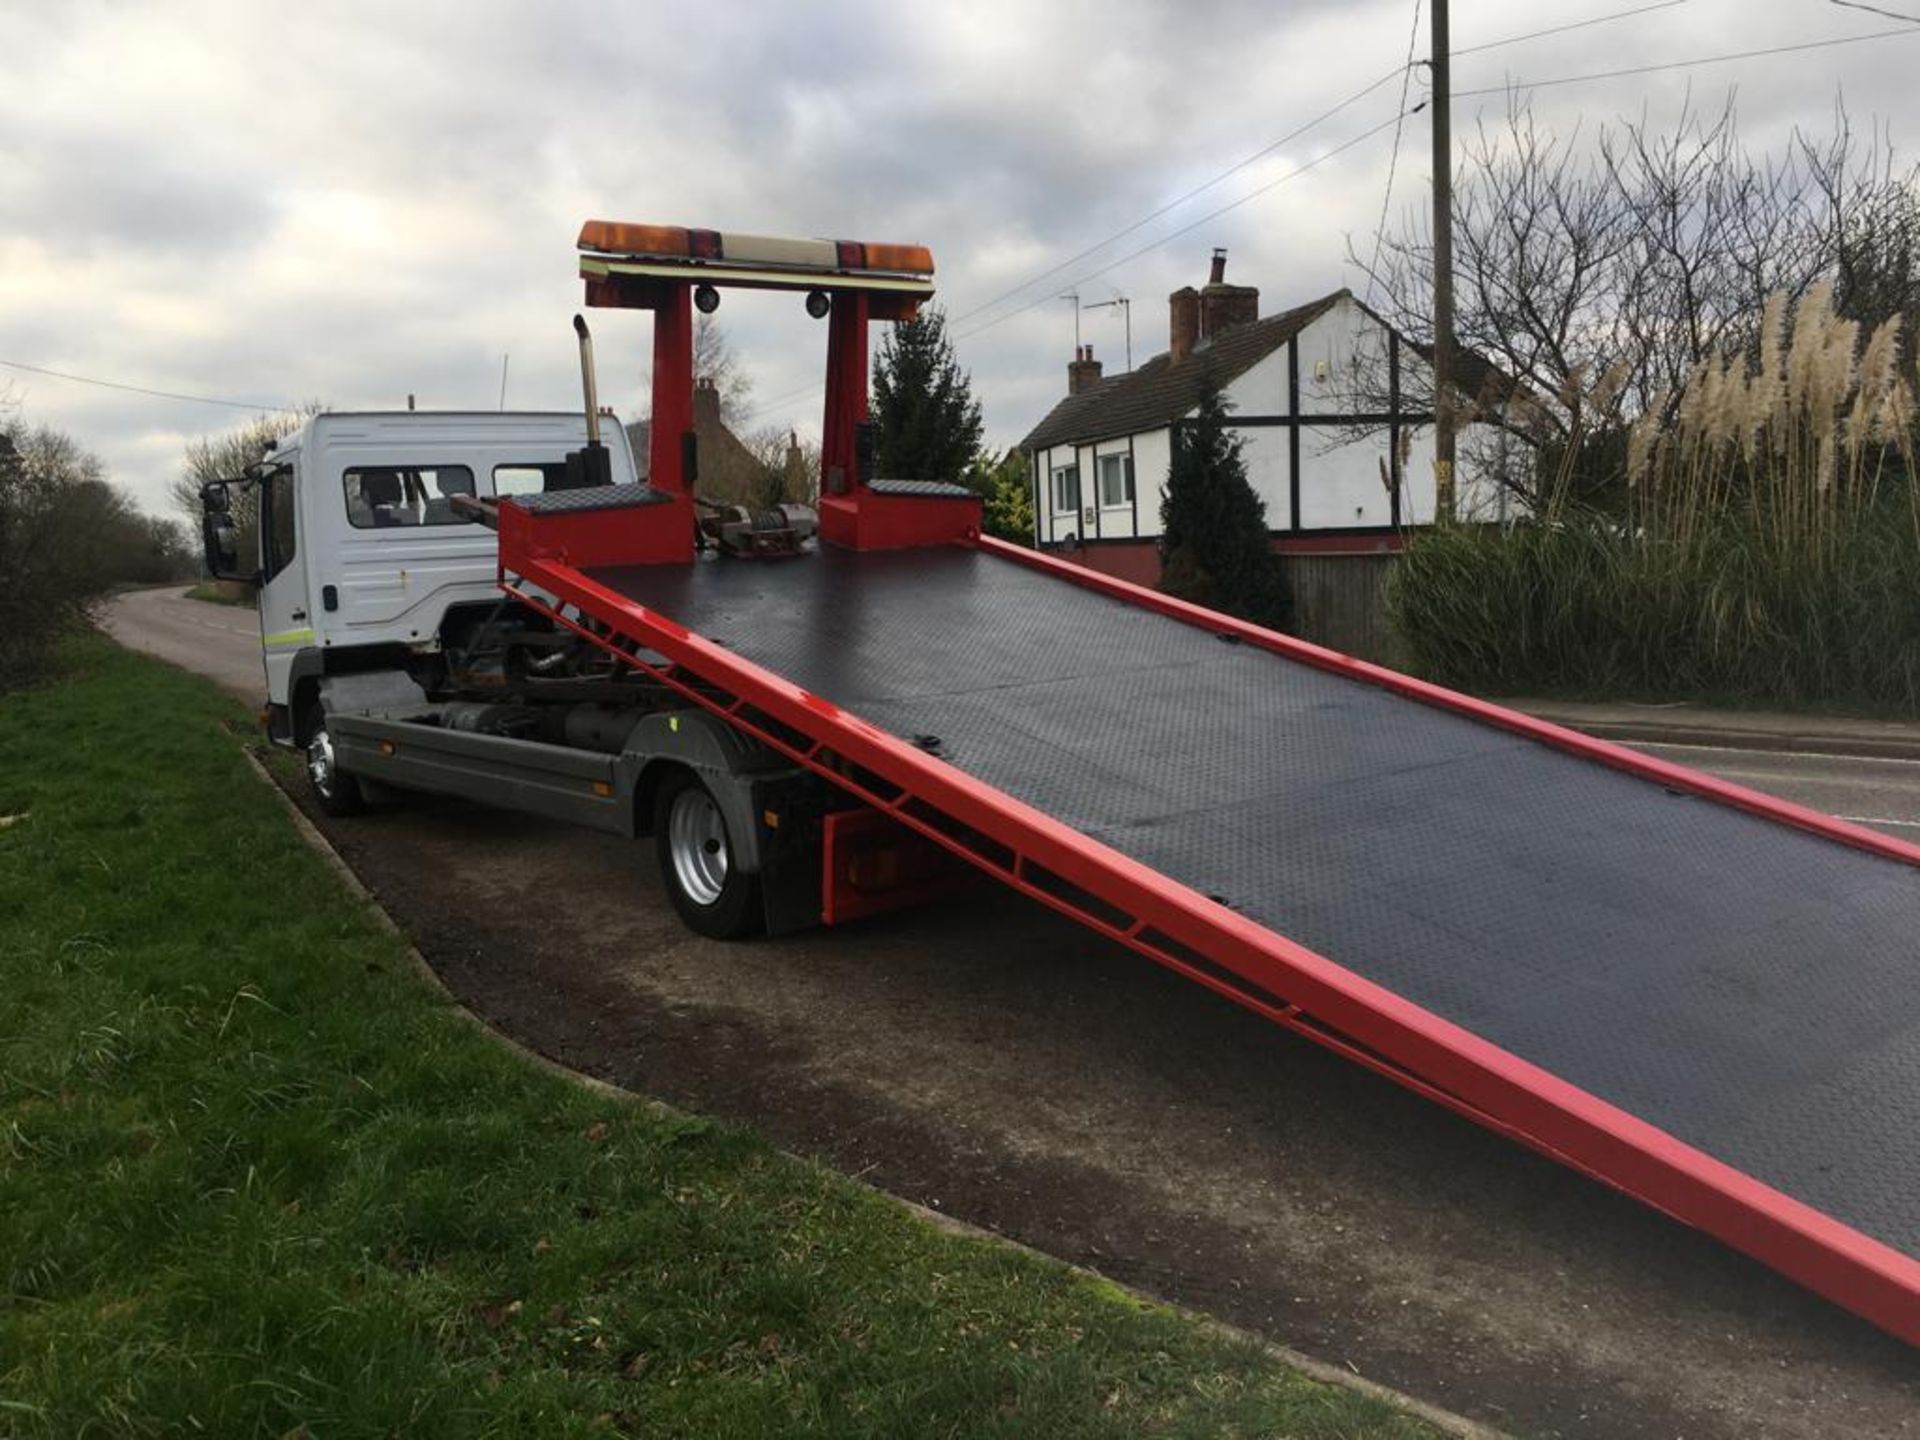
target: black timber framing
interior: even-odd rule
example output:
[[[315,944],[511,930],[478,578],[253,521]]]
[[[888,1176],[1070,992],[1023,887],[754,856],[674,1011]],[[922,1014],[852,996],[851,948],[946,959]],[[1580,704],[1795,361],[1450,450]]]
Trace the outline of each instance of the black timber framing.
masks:
[[[1130,497],[1132,508],[1132,530],[1135,537],[1140,536],[1139,505],[1138,500],[1139,482],[1135,460],[1135,436],[1130,433],[1127,438],[1128,448],[1128,473],[1131,493]]]
[[[1098,489],[1099,451],[1099,442],[1093,442],[1087,448],[1091,463],[1090,470],[1092,481],[1091,490],[1087,484],[1088,470],[1082,470],[1081,492],[1079,496],[1081,535],[1083,541],[1087,540],[1085,516],[1090,508],[1093,516],[1093,538],[1103,538],[1102,511]],[[1093,500],[1092,506],[1088,505],[1089,494]]]
[[[1397,529],[1401,524],[1401,497],[1402,481],[1401,466],[1400,371],[1399,336],[1390,326],[1388,330],[1389,370],[1389,460],[1390,524]]]
[[[1301,529],[1301,450],[1299,421],[1300,409],[1299,362],[1296,336],[1288,340],[1287,345],[1288,431],[1288,459],[1289,465],[1288,488],[1289,501],[1288,530],[1296,534]]]
[[[1047,483],[1047,470],[1051,464],[1052,448],[1048,447],[1044,452],[1036,451],[1030,464],[1036,537],[1036,544],[1040,539],[1040,531],[1044,523],[1046,533],[1045,538],[1050,542],[1052,538],[1051,516],[1045,508],[1045,487]]]

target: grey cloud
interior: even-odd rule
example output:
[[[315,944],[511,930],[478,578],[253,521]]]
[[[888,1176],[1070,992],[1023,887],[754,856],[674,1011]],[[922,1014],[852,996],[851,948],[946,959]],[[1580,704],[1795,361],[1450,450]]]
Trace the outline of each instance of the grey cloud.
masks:
[[[255,242],[272,225],[273,208],[268,190],[228,154],[198,152],[165,134],[63,130],[26,123],[15,113],[4,124],[17,141],[0,154],[0,208],[13,224],[73,253],[91,258],[103,252],[217,255]]]
[[[1270,0],[810,4],[442,3],[230,6],[184,0],[173,8],[0,6],[0,49],[13,63],[0,103],[0,355],[164,388],[340,404],[491,404],[502,351],[512,351],[512,402],[568,406],[575,390],[567,319],[580,300],[569,251],[579,221],[592,214],[759,230],[923,241],[935,247],[948,311],[960,314],[1140,217],[1374,78],[1404,55],[1411,0],[1271,5]],[[1137,358],[1163,346],[1165,292],[1200,275],[1210,245],[1230,245],[1235,273],[1280,306],[1342,284],[1345,240],[1375,225],[1390,151],[1384,136],[1087,284],[1088,298],[1131,294]],[[1069,310],[1052,297],[1075,280],[1378,121],[1397,92],[1385,89],[1261,165],[1022,294],[1034,308],[960,342],[996,444],[1015,440],[1061,391],[1072,332]],[[1805,8],[1700,0],[1635,20],[1462,59],[1462,85],[1612,68],[1879,26]],[[1839,79],[1858,118],[1899,113],[1916,39],[1697,73],[1694,94],[1714,102],[1736,78],[1756,149],[1797,119],[1823,126]],[[147,496],[161,493],[165,435],[217,430],[227,414],[36,381],[27,396],[36,416],[84,434]],[[732,296],[721,314],[766,404],[816,379],[824,337],[790,305]],[[1555,126],[1680,102],[1690,78],[1679,74],[1538,92],[1537,111]],[[644,316],[598,314],[607,395],[632,411],[647,353]],[[1454,19],[1461,46],[1537,28],[1558,18],[1520,0],[1489,0]],[[1418,205],[1426,173],[1424,117],[1414,118],[1400,150],[1395,210]],[[1084,336],[1117,365],[1119,324],[1088,317]],[[815,423],[816,397],[771,406],[766,421]],[[989,263],[1017,246],[1038,258],[1015,270]],[[1462,130],[1484,101],[1457,108]]]

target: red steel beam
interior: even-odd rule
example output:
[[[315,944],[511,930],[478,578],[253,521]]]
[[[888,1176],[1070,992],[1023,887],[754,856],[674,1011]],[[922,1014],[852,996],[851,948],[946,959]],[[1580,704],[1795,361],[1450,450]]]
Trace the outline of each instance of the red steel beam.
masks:
[[[654,314],[648,483],[653,489],[680,497],[693,493],[693,477],[685,474],[686,439],[694,430],[693,319],[690,285],[675,285],[662,290]]]
[[[650,650],[733,698],[726,702],[665,674],[680,692],[1033,896],[1209,988],[1746,1252],[1912,1344],[1920,1345],[1920,1261],[1883,1244],[1033,808],[563,564],[502,552],[503,589],[555,614],[529,584],[608,631],[558,618],[631,664],[643,664],[616,639]],[[981,539],[979,549],[1211,631],[1235,633],[1262,648],[1466,714],[1623,769],[1911,863],[1920,862],[1919,848],[1669,765],[1002,542]],[[908,799],[1011,850],[1019,859],[1011,873],[905,806]],[[1034,865],[1130,919],[1125,926],[1106,920],[1029,878]],[[841,757],[901,790],[899,802],[864,789],[836,763]],[[811,740],[804,748],[741,712],[742,701]]]

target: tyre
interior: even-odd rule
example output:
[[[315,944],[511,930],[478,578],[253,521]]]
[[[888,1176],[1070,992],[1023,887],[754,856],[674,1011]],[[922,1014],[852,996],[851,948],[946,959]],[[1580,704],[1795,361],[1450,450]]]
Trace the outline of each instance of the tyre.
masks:
[[[684,923],[699,935],[716,939],[738,939],[757,931],[761,918],[758,878],[741,870],[724,813],[705,784],[689,771],[677,770],[663,780],[655,796],[653,831],[660,874],[671,902]]]
[[[364,809],[366,801],[360,780],[338,769],[335,749],[324,708],[317,704],[311,708],[307,727],[306,768],[309,784],[317,804],[328,815],[338,817],[353,815]]]

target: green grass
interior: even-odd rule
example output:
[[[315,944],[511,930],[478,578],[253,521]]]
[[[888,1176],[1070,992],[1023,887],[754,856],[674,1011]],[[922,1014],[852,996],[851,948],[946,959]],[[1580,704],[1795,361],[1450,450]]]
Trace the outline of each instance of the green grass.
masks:
[[[185,598],[219,604],[252,608],[257,604],[254,588],[241,582],[210,580],[199,582],[183,593]]]
[[[1291,1373],[1265,1352],[1018,1251],[944,1233],[833,1173],[779,1156],[750,1133],[593,1093],[526,1064],[459,1019],[315,854],[243,762],[239,708],[184,674],[91,639],[73,648],[63,683],[0,700],[0,816],[22,816],[0,832],[0,1435],[531,1435],[1205,1435],[1408,1436],[1430,1432],[1379,1404]]]

